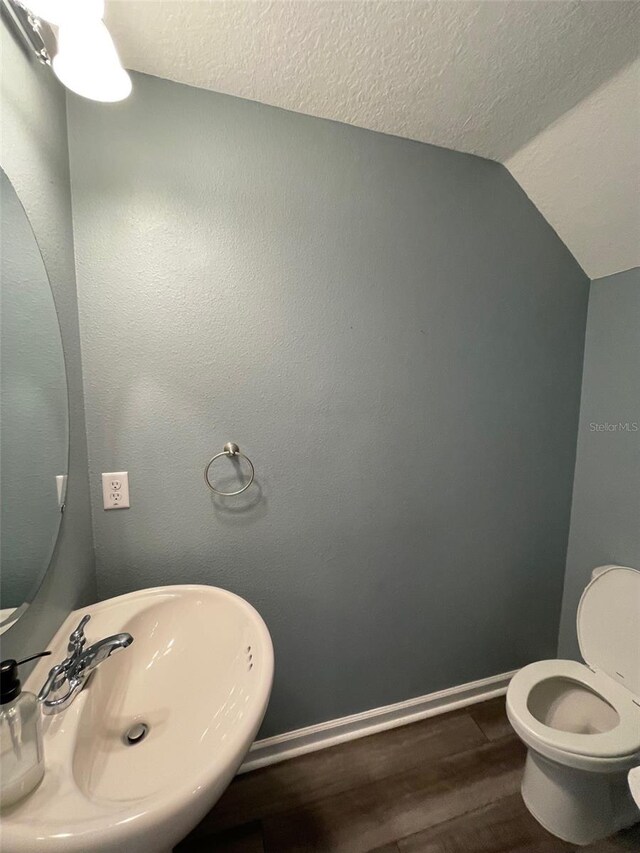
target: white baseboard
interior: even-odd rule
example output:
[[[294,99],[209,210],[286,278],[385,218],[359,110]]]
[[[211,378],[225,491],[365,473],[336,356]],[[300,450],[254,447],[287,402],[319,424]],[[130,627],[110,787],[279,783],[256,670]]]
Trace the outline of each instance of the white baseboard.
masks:
[[[517,671],[512,671],[382,707],[285,733],[257,741],[252,746],[238,773],[243,773],[341,743],[414,722],[461,708],[505,694],[510,680]]]

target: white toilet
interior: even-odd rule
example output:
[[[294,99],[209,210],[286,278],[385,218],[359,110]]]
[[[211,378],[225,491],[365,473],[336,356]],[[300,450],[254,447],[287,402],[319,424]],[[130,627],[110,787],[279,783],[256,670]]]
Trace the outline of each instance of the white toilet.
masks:
[[[631,795],[627,779],[628,771],[640,762],[640,572],[627,567],[604,566],[595,570],[580,600],[577,617],[578,639],[585,664],[568,660],[546,660],[526,666],[513,677],[507,692],[507,713],[513,728],[528,748],[522,790],[523,799],[528,809],[543,827],[558,837],[573,844],[585,845],[606,837],[640,820],[640,812]]]

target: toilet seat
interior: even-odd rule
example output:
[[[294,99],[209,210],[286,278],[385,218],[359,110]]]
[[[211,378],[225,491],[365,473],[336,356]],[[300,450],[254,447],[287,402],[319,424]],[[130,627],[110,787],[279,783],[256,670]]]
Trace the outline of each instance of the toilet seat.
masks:
[[[640,572],[627,567],[608,565],[595,569],[578,605],[577,624],[579,645],[585,664],[572,660],[546,660],[526,666],[513,677],[507,690],[506,709],[510,724],[528,749],[521,788],[523,801],[534,818],[551,833],[572,845],[588,845],[608,837],[638,820],[638,812],[628,793],[627,773],[640,762]]]
[[[532,741],[534,748],[545,748],[552,753],[580,756],[595,759],[610,759],[631,757],[640,752],[640,708],[633,700],[633,694],[604,673],[594,672],[585,665],[576,661],[564,660],[547,660],[528,665],[518,672],[510,682],[507,698],[507,707],[512,723],[525,742]],[[531,690],[542,681],[556,678],[564,678],[590,689],[613,707],[619,718],[618,724],[608,731],[596,734],[573,733],[553,728],[541,722],[529,711],[528,702]]]

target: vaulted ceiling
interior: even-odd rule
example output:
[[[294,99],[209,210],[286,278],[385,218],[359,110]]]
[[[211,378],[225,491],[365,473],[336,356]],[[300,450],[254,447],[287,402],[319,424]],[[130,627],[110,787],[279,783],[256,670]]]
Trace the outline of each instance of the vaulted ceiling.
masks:
[[[640,3],[614,0],[414,0],[157,0],[108,0],[106,18],[126,67],[168,79],[503,161],[593,279],[640,263]]]

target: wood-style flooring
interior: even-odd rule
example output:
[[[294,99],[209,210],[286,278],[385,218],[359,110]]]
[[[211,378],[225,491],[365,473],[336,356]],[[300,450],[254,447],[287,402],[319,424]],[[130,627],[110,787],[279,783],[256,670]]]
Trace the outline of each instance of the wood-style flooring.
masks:
[[[551,836],[529,815],[518,793],[526,751],[508,723],[502,698],[309,754],[237,777],[201,824],[176,848],[175,853],[411,853],[566,853],[577,849],[586,853],[617,853],[640,850],[640,827],[587,847],[575,847]]]

